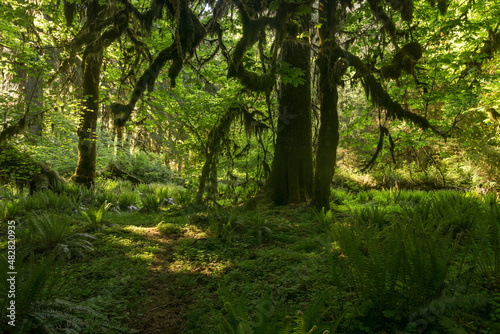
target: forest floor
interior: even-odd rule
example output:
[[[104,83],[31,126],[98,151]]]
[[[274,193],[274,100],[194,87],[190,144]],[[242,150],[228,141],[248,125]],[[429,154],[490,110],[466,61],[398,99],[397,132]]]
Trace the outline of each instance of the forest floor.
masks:
[[[457,333],[500,333],[500,262],[494,260],[500,258],[500,206],[496,197],[453,191],[359,191],[333,190],[332,211],[317,212],[306,204],[277,207],[255,201],[239,206],[228,206],[209,209],[186,205],[170,205],[154,211],[107,210],[99,226],[85,231],[93,235],[93,249],[63,262],[56,297],[96,311],[104,316],[99,319],[86,314],[87,326],[81,333],[288,333],[322,333],[326,328],[332,333],[421,333],[423,323],[428,332],[443,333],[455,328]],[[68,207],[62,195],[52,197],[51,202],[59,202],[60,211],[50,213],[52,224],[68,220],[81,227],[81,215]]]
[[[221,310],[220,290],[222,285],[237,296],[245,296],[254,306],[267,293],[272,292],[274,300],[284,302],[292,315],[309,301],[313,292],[320,289],[319,282],[309,277],[318,271],[318,254],[313,254],[322,247],[318,233],[320,229],[313,211],[305,206],[274,209],[274,218],[257,218],[257,211],[251,210],[237,215],[228,211],[219,211],[220,219],[234,219],[235,230],[231,232],[232,240],[221,241],[214,237],[206,213],[187,213],[180,210],[168,211],[152,214],[134,212],[128,213],[107,213],[105,227],[96,233],[97,239],[94,243],[95,251],[86,255],[85,262],[75,261],[67,265],[66,285],[69,289],[60,293],[72,301],[80,301],[105,311],[112,322],[121,323],[126,322],[130,328],[140,333],[166,333],[199,332],[215,325],[214,312]],[[173,221],[182,229],[171,234],[161,234],[156,227],[159,223]],[[253,227],[245,226],[244,219],[253,219]]]

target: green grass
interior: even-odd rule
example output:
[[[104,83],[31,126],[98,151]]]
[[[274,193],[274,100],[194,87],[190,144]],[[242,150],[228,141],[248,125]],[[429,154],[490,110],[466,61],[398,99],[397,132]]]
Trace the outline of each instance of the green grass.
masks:
[[[241,207],[224,207],[207,211],[189,206],[187,200],[149,210],[127,211],[105,205],[99,198],[107,193],[133,197],[137,201],[146,194],[175,196],[184,190],[176,186],[155,185],[133,189],[128,184],[111,183],[86,195],[74,190],[63,200],[87,204],[79,210],[58,210],[48,216],[39,213],[31,219],[24,212],[16,213],[16,220],[29,226],[23,234],[27,239],[18,246],[34,253],[33,261],[39,261],[61,244],[67,245],[71,255],[78,250],[79,233],[92,231],[92,249],[82,249],[81,256],[54,263],[62,278],[55,283],[54,293],[42,303],[48,309],[60,307],[49,303],[55,298],[99,314],[99,321],[92,322],[89,311],[69,314],[76,324],[81,319],[79,333],[122,333],[127,329],[159,334],[169,330],[187,333],[310,333],[321,333],[327,329],[332,333],[417,332],[421,323],[439,333],[453,330],[474,333],[497,333],[500,321],[498,292],[500,279],[499,242],[499,205],[493,196],[482,197],[470,193],[406,191],[360,191],[354,194],[344,190],[333,190],[332,211],[316,212],[306,205],[276,207],[260,205],[252,209]],[[20,206],[27,201],[21,196]]]

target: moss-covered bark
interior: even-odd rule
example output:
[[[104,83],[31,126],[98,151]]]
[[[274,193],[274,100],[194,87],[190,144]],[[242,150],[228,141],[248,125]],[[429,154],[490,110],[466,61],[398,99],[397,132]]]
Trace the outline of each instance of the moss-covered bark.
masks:
[[[96,168],[96,158],[97,154],[96,145],[96,130],[98,114],[98,107],[100,74],[103,57],[102,50],[100,52],[88,54],[83,61],[83,97],[80,124],[79,128],[77,132],[79,138],[78,149],[79,154],[77,166],[75,173],[71,178],[76,182],[90,187],[94,183]]]
[[[311,109],[310,45],[306,42],[295,40],[289,40],[284,42],[281,55],[281,60],[303,71],[305,83],[294,86],[289,83],[281,85],[279,101],[279,114],[275,152],[270,176],[266,185],[266,189],[269,193],[274,203],[278,205],[300,202],[310,199],[312,192],[313,180],[312,145]]]
[[[337,148],[339,140],[339,123],[337,106],[338,100],[338,95],[337,88],[338,82],[348,66],[348,62],[344,59],[336,46],[335,40],[335,36],[337,32],[338,20],[337,14],[338,2],[333,0],[320,0],[319,5],[319,17],[322,25],[319,29],[319,33],[320,41],[317,62],[319,73],[319,79],[318,96],[320,103],[320,124],[316,157],[313,200],[311,204],[319,209],[329,207],[330,188],[332,179],[335,169]]]

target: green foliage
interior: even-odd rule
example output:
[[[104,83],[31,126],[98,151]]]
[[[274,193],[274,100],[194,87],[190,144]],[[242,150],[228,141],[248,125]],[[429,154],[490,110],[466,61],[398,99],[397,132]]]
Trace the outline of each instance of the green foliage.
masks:
[[[107,211],[111,206],[113,204],[106,201],[99,207],[91,206],[85,209],[80,209],[80,212],[85,220],[86,220],[85,227],[91,229],[96,229],[102,226],[105,211]]]
[[[118,195],[118,205],[119,209],[124,211],[127,210],[131,210],[138,209],[134,207],[138,202],[139,201],[138,194],[134,191],[125,189],[121,189]]]
[[[17,264],[18,272],[16,286],[16,327],[11,327],[5,320],[0,326],[0,330],[10,333],[76,333],[82,333],[97,325],[100,330],[109,330],[117,332],[126,332],[122,329],[108,325],[106,317],[90,307],[76,304],[65,300],[54,298],[54,294],[57,289],[57,285],[61,282],[61,275],[54,256],[45,257],[39,262],[31,255],[28,260],[18,259]],[[5,281],[7,280],[7,260],[1,256],[1,271],[0,278]],[[6,297],[7,293],[7,285],[1,284],[1,291]],[[2,308],[6,310],[9,300],[3,298]]]
[[[182,233],[182,229],[179,225],[172,223],[167,223],[163,221],[157,225],[157,229],[161,234],[166,235],[178,234]]]
[[[378,323],[388,316],[399,318],[409,314],[409,312],[435,298],[441,294],[449,277],[452,262],[458,242],[449,233],[444,235],[440,229],[429,229],[422,224],[416,223],[409,224],[396,222],[382,229],[377,223],[369,223],[362,226],[351,226],[344,224],[332,225],[332,236],[338,248],[337,254],[333,256],[333,266],[335,282],[341,286],[347,287],[351,285],[364,307],[358,311],[370,322]]]
[[[92,243],[88,240],[96,238],[90,234],[77,232],[69,219],[58,216],[46,214],[40,215],[34,215],[30,216],[28,221],[23,228],[26,229],[25,234],[30,247],[38,252],[50,251],[61,257],[71,258],[73,253],[82,254],[82,251],[93,251]]]
[[[222,300],[224,313],[220,312],[216,313],[217,324],[219,333],[258,334],[271,333],[294,334],[316,334],[325,333],[324,330],[329,327],[324,325],[318,326],[322,317],[328,310],[326,303],[329,294],[324,294],[316,298],[305,312],[298,311],[295,317],[287,316],[283,318],[277,317],[282,311],[277,303],[274,302],[270,294],[266,294],[256,306],[252,313],[246,305],[244,298],[233,296],[225,287],[222,290],[223,299]]]
[[[158,196],[154,193],[142,193],[141,198],[142,208],[146,211],[152,212],[157,211],[160,207],[163,201],[163,198]]]

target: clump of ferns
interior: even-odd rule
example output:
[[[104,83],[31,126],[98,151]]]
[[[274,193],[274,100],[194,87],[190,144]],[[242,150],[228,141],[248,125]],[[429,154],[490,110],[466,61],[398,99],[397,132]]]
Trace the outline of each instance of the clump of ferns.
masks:
[[[75,333],[92,332],[92,327],[100,329],[94,332],[112,332],[119,333],[125,331],[110,325],[105,317],[90,307],[80,305],[53,297],[56,290],[61,281],[61,276],[57,266],[56,255],[52,254],[38,259],[32,255],[27,258],[18,257],[16,264],[17,271],[16,308],[16,325],[14,333],[39,333],[43,334],[62,333]],[[0,279],[5,282],[8,277],[8,263],[3,255],[0,259]],[[11,332],[12,327],[4,320],[0,325],[0,332]],[[9,299],[1,299],[0,306],[4,309],[8,308]],[[0,293],[6,296],[8,287],[3,283],[0,287]]]
[[[105,212],[110,208],[113,204],[106,201],[99,206],[100,207],[92,206],[85,208],[80,208],[80,212],[84,220],[84,228],[87,230],[94,230],[102,227]]]
[[[68,210],[72,210],[75,205],[75,202],[72,196],[66,193],[59,194],[54,192],[50,190],[43,191],[37,192],[31,196],[25,196],[20,199],[20,202],[25,212],[29,212],[46,211],[48,210],[60,212],[67,212]]]
[[[193,201],[194,195],[192,191],[185,189],[181,189],[183,190],[178,190],[176,194],[173,195],[173,198],[178,205],[187,205],[191,203]]]
[[[380,230],[385,226],[387,226],[390,222],[387,211],[385,209],[378,206],[362,206],[360,207],[351,207],[349,213],[354,224],[358,226],[377,226]]]
[[[230,293],[224,288],[222,292],[223,309],[215,314],[218,332],[223,333],[253,334],[262,333],[303,334],[314,334],[329,333],[330,326],[322,322],[322,317],[329,309],[327,302],[329,295],[323,294],[315,299],[305,312],[298,311],[294,317],[284,315],[278,303],[274,302],[270,294],[266,294],[253,310],[249,310],[245,303],[245,299],[241,297],[237,297]]]
[[[117,205],[120,210],[127,210],[129,211],[137,209],[135,206],[139,200],[138,195],[135,191],[124,188],[120,194],[118,196],[118,203]]]
[[[149,212],[154,212],[160,209],[161,206],[163,201],[163,198],[158,196],[154,193],[143,193],[142,195],[141,193],[141,198],[142,210]]]
[[[375,327],[384,322],[399,321],[417,307],[425,304],[441,295],[447,281],[452,276],[451,269],[458,257],[463,256],[456,252],[460,241],[451,234],[443,232],[440,228],[428,227],[423,223],[416,221],[409,223],[397,221],[381,230],[378,224],[372,223],[364,226],[343,224],[333,224],[331,233],[336,249],[331,253],[333,282],[344,290],[354,291],[358,300],[364,301],[363,311],[356,310],[366,322]],[[457,262],[463,262],[462,258]]]
[[[475,323],[477,325],[484,320],[484,310],[490,300],[489,295],[485,292],[476,290],[470,285],[476,275],[474,267],[470,267],[459,274],[452,281],[446,281],[444,286],[440,295],[428,301],[424,304],[410,312],[406,326],[406,329],[422,329],[430,332],[432,331],[452,333],[469,333],[471,328],[467,328],[467,324]]]
[[[14,219],[22,215],[23,209],[21,204],[19,200],[11,200],[13,201],[8,201],[0,202],[0,219],[5,220],[3,221],[7,220]]]
[[[435,193],[433,197],[430,201],[431,209],[431,215],[433,218],[435,224],[443,227],[443,232],[452,231],[453,235],[455,236],[463,232],[468,232],[476,225],[478,220],[482,215],[482,206],[478,199],[470,193],[463,194],[452,191],[440,191]]]
[[[40,215],[31,215],[22,229],[22,233],[25,237],[28,247],[36,252],[41,253],[48,251],[54,253],[60,257],[71,258],[73,254],[81,255],[83,251],[93,251],[93,245],[89,240],[96,239],[92,234],[78,232],[70,220],[47,214]]]
[[[472,244],[472,252],[474,255],[474,262],[477,266],[480,274],[486,281],[488,287],[497,291],[500,289],[500,204],[497,202],[496,195],[485,196],[484,201],[485,211],[481,223],[473,230],[469,232],[470,239]]]

